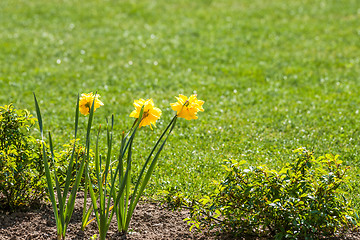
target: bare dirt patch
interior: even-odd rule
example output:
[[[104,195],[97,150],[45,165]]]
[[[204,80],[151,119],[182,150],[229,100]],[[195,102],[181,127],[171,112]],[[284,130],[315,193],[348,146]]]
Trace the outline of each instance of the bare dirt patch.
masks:
[[[130,232],[125,236],[117,232],[116,219],[114,217],[108,233],[108,239],[134,239],[138,240],[149,239],[220,239],[233,239],[228,236],[217,236],[214,232],[210,233],[198,233],[194,231],[190,232],[189,226],[182,220],[189,216],[188,210],[172,211],[157,203],[145,202],[141,202],[136,209],[130,224]],[[56,228],[54,216],[50,203],[41,205],[40,209],[12,213],[0,212],[0,240],[31,239],[47,240],[52,239],[56,239]],[[68,228],[66,239],[88,239],[97,233],[97,226],[95,221],[88,225],[84,232],[80,230],[81,224],[83,198],[76,198],[75,210]]]

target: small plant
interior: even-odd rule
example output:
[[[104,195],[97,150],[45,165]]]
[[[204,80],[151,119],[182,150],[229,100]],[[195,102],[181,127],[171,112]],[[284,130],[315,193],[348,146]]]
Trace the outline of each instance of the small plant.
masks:
[[[131,165],[132,163],[132,146],[135,136],[136,128],[149,125],[152,128],[151,124],[155,126],[155,121],[161,117],[161,110],[155,107],[154,106],[152,99],[145,100],[141,99],[133,101],[135,109],[129,116],[136,118],[135,123],[137,123],[135,128],[128,141],[126,135],[122,142],[121,153],[119,157],[119,177],[118,190],[116,194],[114,194],[115,204],[115,210],[117,219],[118,229],[121,232],[126,233],[128,230],[129,224],[135,208],[149,180],[158,160],[160,154],[166,142],[176,123],[177,115],[175,115],[159,138],[146,160],[136,182],[133,192],[130,194]],[[124,153],[128,144],[129,146],[126,162],[125,160]],[[158,147],[158,150],[153,158],[153,155]],[[126,171],[123,170],[126,165]],[[166,139],[162,139],[166,136]],[[128,135],[132,132],[130,131]]]
[[[241,233],[272,236],[276,239],[312,239],[322,235],[331,235],[342,228],[356,225],[350,203],[345,200],[345,193],[341,187],[349,182],[346,173],[348,168],[343,166],[338,157],[330,154],[316,158],[307,150],[302,148],[295,151],[298,155],[296,161],[287,165],[279,171],[271,170],[264,166],[244,168],[245,161],[231,161],[231,166],[224,166],[228,174],[225,180],[220,183],[217,192],[200,200],[193,210],[191,219],[185,219],[193,226],[200,227],[210,227],[219,226],[225,231],[230,231],[237,235]]]
[[[45,173],[46,177],[50,200],[51,200],[55,218],[57,230],[57,240],[65,239],[66,231],[74,209],[75,199],[78,188],[83,175],[86,159],[89,159],[90,151],[89,144],[90,146],[90,131],[93,118],[95,103],[96,98],[94,97],[92,102],[90,114],[88,121],[86,140],[86,152],[81,160],[80,165],[75,177],[72,176],[72,171],[74,167],[74,162],[76,151],[76,140],[74,143],[72,152],[66,172],[65,184],[63,190],[60,185],[56,168],[53,169],[53,175],[51,175],[50,166],[55,166],[55,155],[50,131],[49,133],[49,144],[51,155],[48,157],[43,131],[43,124],[40,109],[35,95],[34,93],[34,98],[42,142],[43,158],[43,165],[45,169]],[[75,128],[74,139],[77,139],[77,135],[79,114],[79,99],[78,97],[75,115]],[[55,189],[53,186],[53,178],[55,182]],[[74,182],[74,184],[70,186],[70,182]],[[55,197],[55,193],[54,188],[56,191],[56,199]]]
[[[158,191],[158,197],[159,197],[162,204],[166,204],[167,208],[171,209],[172,210],[178,210],[184,207],[189,208],[192,204],[188,196],[186,196],[183,192],[173,187],[168,190],[162,190]]]
[[[44,168],[42,162],[42,156],[40,143],[35,138],[30,135],[30,130],[37,120],[26,110],[16,109],[11,104],[0,107],[0,193],[1,207],[11,211],[13,211],[19,208],[28,206],[43,199],[46,194],[46,183],[44,177]]]
[[[198,100],[195,94],[188,98],[182,94],[177,97],[178,102],[171,104],[173,110],[177,112],[157,141],[145,162],[133,190],[130,195],[132,155],[132,147],[136,133],[140,127],[149,125],[151,130],[161,115],[161,110],[155,107],[152,99],[145,100],[141,99],[133,101],[135,109],[129,116],[135,118],[134,124],[127,134],[123,133],[120,145],[120,151],[118,159],[111,160],[112,155],[114,115],[109,125],[108,120],[106,127],[107,135],[107,152],[104,158],[99,151],[99,145],[100,125],[96,140],[96,145],[94,157],[94,176],[90,175],[89,169],[90,149],[90,140],[91,126],[95,110],[103,105],[96,94],[83,94],[78,98],[75,117],[75,140],[77,136],[79,110],[84,116],[89,115],[86,138],[85,152],[80,163],[74,163],[74,159],[78,159],[80,151],[76,150],[76,141],[74,141],[66,173],[64,190],[60,189],[59,178],[59,173],[55,168],[52,179],[44,141],[42,120],[39,105],[34,94],[36,110],[42,139],[43,157],[48,188],[56,220],[58,239],[65,239],[66,230],[74,208],[75,196],[84,173],[85,185],[84,208],[81,228],[83,229],[93,220],[87,221],[93,209],[98,227],[100,240],[105,239],[110,224],[114,214],[116,215],[119,231],[123,233],[127,232],[132,215],[139,200],[154,170],[160,154],[175,124],[178,117],[189,120],[197,118],[198,111],[205,111],[202,107],[204,101]],[[49,158],[54,165],[55,156],[50,132],[49,135],[49,143],[51,154]],[[89,191],[92,202],[92,207],[86,209],[86,200]],[[54,178],[57,200],[56,202],[53,184]],[[73,172],[74,167],[76,171],[75,179]],[[71,187],[71,192],[68,196]]]
[[[113,143],[112,135],[113,123],[113,116],[111,122],[111,127],[107,126],[107,152],[103,165],[101,160],[102,158],[98,151],[98,147],[99,133],[97,138],[95,156],[96,176],[98,195],[94,194],[93,184],[89,182],[90,193],[99,230],[99,239],[105,239],[113,215],[115,212],[119,232],[126,233],[136,206],[145,189],[167,140],[175,125],[178,117],[182,117],[188,120],[197,119],[197,111],[203,111],[202,106],[204,102],[197,99],[195,94],[188,98],[180,94],[177,103],[171,104],[172,108],[177,112],[161,135],[148,156],[140,172],[132,193],[130,193],[131,185],[132,147],[138,128],[149,125],[151,129],[162,114],[161,110],[155,107],[152,99],[145,100],[141,99],[134,101],[135,110],[131,112],[130,116],[135,118],[133,126],[127,134],[124,134],[121,142],[119,155],[115,170],[112,169],[110,159]],[[110,176],[110,180],[106,179]]]

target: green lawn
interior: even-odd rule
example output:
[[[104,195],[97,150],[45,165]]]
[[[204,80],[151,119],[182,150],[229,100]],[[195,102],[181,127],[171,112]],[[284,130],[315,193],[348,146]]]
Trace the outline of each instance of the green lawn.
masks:
[[[144,1],[110,0],[104,1],[70,0],[55,1],[43,0],[0,0],[0,105],[14,103],[17,108],[26,108],[35,114],[32,92],[36,93],[41,105],[46,130],[52,130],[57,146],[69,141],[73,132],[73,117],[77,93],[98,91],[105,105],[96,111],[96,124],[105,123],[104,119],[112,113],[116,115],[116,137],[133,123],[128,116],[133,109],[132,101],[139,98],[152,98],[157,106],[164,112],[156,130],[142,129],[136,144],[137,152],[137,162],[142,163],[152,143],[174,114],[169,105],[179,93],[190,95],[196,91],[198,98],[204,100],[205,113],[199,113],[199,119],[193,122],[181,119],[164,152],[152,179],[148,193],[152,195],[156,190],[175,188],[189,195],[195,195],[208,190],[212,179],[219,179],[222,175],[222,161],[230,159],[246,159],[252,164],[266,163],[277,168],[292,159],[291,154],[293,149],[304,146],[315,151],[316,156],[326,153],[339,154],[346,164],[352,167],[350,173],[354,181],[359,181],[360,71],[360,0],[298,1],[274,0],[232,0]],[[353,194],[356,199],[360,188],[356,187]],[[82,117],[82,134],[84,130],[85,117]]]

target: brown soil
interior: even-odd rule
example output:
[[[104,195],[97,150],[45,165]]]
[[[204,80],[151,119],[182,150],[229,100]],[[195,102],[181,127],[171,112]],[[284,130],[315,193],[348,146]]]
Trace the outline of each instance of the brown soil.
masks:
[[[124,235],[117,232],[116,220],[114,215],[114,217],[107,236],[108,239],[134,239],[138,240],[149,239],[218,239],[231,239],[231,237],[225,236],[217,236],[215,232],[209,233],[199,233],[194,231],[190,232],[189,227],[183,220],[190,215],[187,210],[177,211],[172,211],[157,203],[145,202],[140,202],[137,207],[130,224],[130,230],[128,234]],[[40,209],[23,212],[7,213],[9,212],[0,212],[0,240],[31,239],[47,240],[56,239],[56,228],[54,216],[50,203],[41,205]],[[93,235],[97,234],[98,229],[95,221],[88,225],[84,232],[80,230],[81,224],[83,198],[80,197],[76,199],[75,208],[65,239],[90,239]]]
[[[189,226],[182,220],[189,216],[189,212],[185,210],[179,211],[172,211],[156,203],[145,202],[141,202],[137,207],[130,224],[130,230],[128,234],[124,235],[117,232],[116,222],[114,217],[107,236],[108,239],[126,239],[141,240],[146,239],[150,240],[175,239],[197,239],[201,240],[210,239],[235,239],[226,234],[217,235],[216,231],[199,233],[194,231],[190,232]],[[12,213],[0,212],[0,240],[31,239],[48,240],[56,239],[56,229],[54,217],[50,204],[43,204],[39,209]],[[69,225],[66,239],[90,239],[93,235],[97,234],[97,227],[95,221],[86,228],[84,232],[80,230],[83,198],[80,197],[76,199],[75,210],[71,221]],[[332,238],[333,239],[360,239],[359,233],[350,233],[342,237]],[[259,239],[248,236],[236,239]]]

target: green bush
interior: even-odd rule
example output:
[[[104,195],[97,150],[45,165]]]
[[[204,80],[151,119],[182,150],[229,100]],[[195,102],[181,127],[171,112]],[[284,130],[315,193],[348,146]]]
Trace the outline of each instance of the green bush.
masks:
[[[11,211],[22,207],[26,207],[41,200],[45,195],[46,183],[44,177],[44,170],[42,162],[42,155],[39,142],[33,137],[29,135],[30,129],[36,121],[27,110],[15,109],[11,104],[0,107],[0,194],[1,208],[7,209]]]
[[[62,145],[61,151],[54,151],[55,156],[54,157],[58,180],[61,187],[63,187],[65,183],[67,172],[67,170],[73,149],[75,140],[71,140],[69,143]],[[77,172],[80,168],[80,163],[82,159],[86,153],[85,148],[79,141],[79,139],[76,139],[76,142],[74,154],[74,164],[71,175],[75,178]],[[89,160],[88,162],[89,166],[89,170],[90,176],[94,176],[94,171],[95,167],[93,161],[94,153],[90,148],[89,153]],[[80,187],[84,188],[85,184],[85,178],[83,175],[80,182]],[[72,186],[75,180],[73,178],[70,182],[70,186]]]
[[[330,154],[315,158],[312,153],[303,148],[296,150],[297,158],[293,163],[287,165],[279,171],[271,170],[264,166],[245,168],[245,161],[232,161],[230,166],[224,166],[228,172],[226,179],[218,185],[217,192],[202,199],[193,207],[191,219],[187,219],[190,224],[197,227],[211,227],[218,226],[224,231],[228,231],[237,234],[255,234],[259,236],[269,236],[279,239],[289,238],[298,239],[313,239],[321,235],[333,235],[336,231],[356,225],[356,222],[350,204],[345,198],[346,193],[341,188],[349,182],[346,173],[347,169],[337,157]]]

